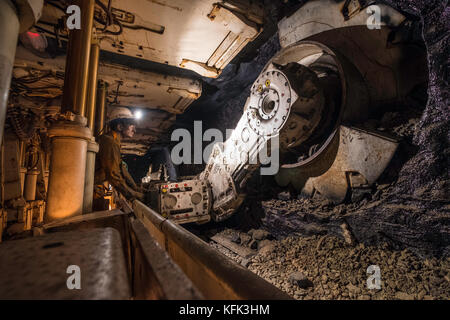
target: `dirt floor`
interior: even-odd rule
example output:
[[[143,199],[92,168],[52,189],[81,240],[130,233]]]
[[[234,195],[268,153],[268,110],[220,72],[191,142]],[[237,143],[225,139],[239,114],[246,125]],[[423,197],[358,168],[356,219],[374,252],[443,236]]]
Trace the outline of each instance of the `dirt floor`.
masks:
[[[280,240],[274,240],[271,234],[263,230],[251,230],[247,233],[240,232],[230,229],[224,229],[220,234],[244,246],[254,248],[255,255],[248,260],[212,241],[209,243],[234,260],[289,294],[296,299],[303,300],[315,299],[339,300],[346,299],[377,300],[393,299],[402,300],[450,300],[450,258],[441,259],[433,258],[424,259],[407,250],[398,251],[392,249],[387,243],[380,246],[366,246],[362,244],[350,245],[344,240],[330,235],[304,237],[300,236],[289,236]],[[367,274],[367,268],[372,265],[378,266],[380,271],[380,289],[368,289],[367,282],[371,274]]]

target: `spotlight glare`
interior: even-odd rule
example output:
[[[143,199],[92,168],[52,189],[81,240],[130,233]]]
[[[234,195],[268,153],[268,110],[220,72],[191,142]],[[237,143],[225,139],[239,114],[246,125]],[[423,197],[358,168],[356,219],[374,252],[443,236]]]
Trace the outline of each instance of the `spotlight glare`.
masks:
[[[142,113],[143,112],[139,110],[134,113],[136,114],[134,114],[136,119],[141,119],[143,115]]]

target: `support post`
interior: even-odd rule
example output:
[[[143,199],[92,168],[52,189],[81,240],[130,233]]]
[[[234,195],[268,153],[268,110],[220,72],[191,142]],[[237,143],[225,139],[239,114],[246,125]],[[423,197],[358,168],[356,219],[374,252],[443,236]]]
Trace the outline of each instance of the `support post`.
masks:
[[[20,26],[18,15],[14,5],[10,0],[2,0],[0,3],[0,144],[3,140],[3,136],[8,98],[12,73]]]
[[[93,39],[91,47],[90,59],[89,66],[88,85],[87,96],[87,117],[88,121],[87,125],[93,132],[94,128],[96,108],[97,81],[99,59],[100,47],[97,41]]]
[[[87,150],[85,178],[84,192],[83,207],[83,212],[84,214],[92,212],[93,196],[94,183],[95,169],[95,163],[96,155],[99,150],[99,145],[95,141],[93,137],[90,142],[89,140]]]
[[[36,199],[36,195],[37,179],[40,172],[39,170],[35,169],[31,169],[26,173],[24,191],[24,197],[26,201],[33,201]]]
[[[95,137],[98,137],[103,131],[105,122],[106,106],[106,102],[107,90],[108,86],[106,82],[100,80],[98,86],[97,99],[96,104],[97,104],[96,108],[95,125]]]
[[[65,74],[65,79],[61,111],[65,113],[65,119],[57,122],[49,129],[48,133],[51,140],[51,146],[52,150],[45,222],[71,217],[82,214],[85,185],[86,163],[88,144],[91,140],[93,134],[87,126],[87,121],[85,117],[89,69],[95,0],[78,0],[74,2],[81,8],[81,30],[71,30],[69,37],[69,42]]]
[[[100,47],[96,39],[92,39],[89,67],[87,99],[87,116],[88,126],[93,133],[95,120],[97,85],[97,79]],[[83,213],[92,213],[93,194],[95,169],[95,164],[96,154],[99,148],[93,137],[88,144],[86,160],[85,183],[84,188],[83,209]]]
[[[77,0],[73,2],[81,8],[81,30],[74,29],[70,31],[65,72],[64,86],[62,102],[62,112],[70,111],[81,116],[85,116],[86,106],[86,96],[88,83],[89,65],[93,25],[93,21],[95,0]]]

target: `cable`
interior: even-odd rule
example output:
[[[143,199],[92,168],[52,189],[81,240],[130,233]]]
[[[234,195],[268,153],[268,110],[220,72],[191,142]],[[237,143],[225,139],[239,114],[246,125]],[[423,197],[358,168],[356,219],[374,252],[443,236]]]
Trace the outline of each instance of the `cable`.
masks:
[[[107,8],[100,0],[96,0],[96,4],[99,5],[106,14],[107,20],[105,26],[102,31],[105,33],[114,35],[118,35],[122,34],[123,30],[123,27],[121,23],[113,16],[112,11],[111,0],[109,0]],[[119,30],[117,31],[113,31],[107,30],[108,27],[115,24],[119,26]],[[104,24],[103,21],[102,24]]]
[[[113,103],[114,104],[119,104],[119,103],[118,99],[120,86],[123,84],[123,81],[118,81],[118,84],[115,97]]]
[[[123,25],[116,19],[112,13],[112,1],[110,0],[108,1],[108,5],[106,6],[99,0],[95,0],[95,3],[105,12],[106,16],[106,21],[103,21],[101,18],[94,16],[94,20],[104,26],[102,30],[103,33],[114,35],[119,35],[123,33]],[[51,1],[52,0],[46,0],[46,3],[58,9],[66,14],[66,9],[60,5]],[[56,37],[59,37],[59,34],[38,26],[35,26],[36,28],[53,35]],[[113,25],[117,25],[120,29],[117,31],[112,31],[106,29],[109,27]],[[49,23],[43,22],[39,22],[47,25],[56,26],[56,25]],[[60,36],[66,39],[68,38],[65,36]]]
[[[29,140],[34,135],[36,124],[36,118],[34,115],[30,121],[28,121],[28,126],[25,125],[23,117],[20,112],[16,107],[9,112],[9,118],[11,122],[11,124],[15,132],[19,138],[20,140],[25,141]]]

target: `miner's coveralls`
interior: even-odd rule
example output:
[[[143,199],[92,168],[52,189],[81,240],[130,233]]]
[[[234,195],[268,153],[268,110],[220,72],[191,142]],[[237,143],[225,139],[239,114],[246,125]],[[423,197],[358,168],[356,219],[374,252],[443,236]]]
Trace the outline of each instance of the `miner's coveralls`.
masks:
[[[99,151],[96,158],[94,184],[94,206],[98,210],[106,210],[109,208],[100,208],[104,195],[108,190],[107,188],[108,184],[112,185],[115,189],[127,198],[136,198],[137,192],[138,192],[136,184],[129,174],[121,158],[120,145],[120,135],[112,130],[111,132],[101,135],[98,139],[99,147]]]

